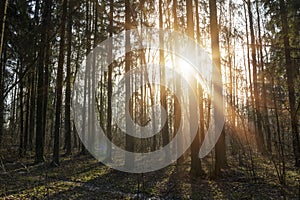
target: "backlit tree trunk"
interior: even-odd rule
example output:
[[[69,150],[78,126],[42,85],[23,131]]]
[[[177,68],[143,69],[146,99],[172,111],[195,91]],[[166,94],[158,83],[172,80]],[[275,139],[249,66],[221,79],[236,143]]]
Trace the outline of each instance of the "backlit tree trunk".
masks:
[[[211,43],[212,53],[213,62],[216,68],[215,72],[212,73],[218,73],[220,78],[221,77],[221,62],[220,57],[219,38],[219,34],[217,18],[217,13],[216,0],[209,0],[210,18]],[[226,164],[225,159],[226,155],[225,136],[225,131],[223,127],[221,135],[218,140],[215,147],[215,160],[216,158],[215,167],[215,172],[217,176],[221,175],[221,168],[223,168]],[[216,80],[216,78],[213,78],[214,84],[214,95],[215,97],[219,97],[218,101],[221,105],[217,105],[219,110],[219,111],[215,108],[214,109],[214,115],[215,123],[219,123],[217,121],[217,112],[221,112],[223,112],[223,104],[222,85],[222,80]],[[213,77],[217,75],[213,74]]]

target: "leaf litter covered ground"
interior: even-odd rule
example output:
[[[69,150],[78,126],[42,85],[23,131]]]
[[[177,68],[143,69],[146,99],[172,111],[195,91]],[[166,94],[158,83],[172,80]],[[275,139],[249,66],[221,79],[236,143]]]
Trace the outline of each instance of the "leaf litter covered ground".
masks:
[[[255,169],[256,173],[255,177],[251,176],[248,167],[243,166],[239,167],[234,158],[230,157],[228,160],[228,168],[223,171],[222,178],[215,179],[211,179],[212,170],[210,158],[203,162],[205,174],[198,178],[192,178],[189,173],[189,160],[178,169],[174,164],[158,171],[144,174],[130,174],[114,170],[100,163],[96,160],[88,156],[63,157],[59,167],[50,167],[48,163],[33,165],[33,160],[28,159],[20,161],[10,162],[1,161],[0,182],[0,199],[147,199],[151,200],[160,199],[299,199],[299,182],[298,184],[299,172],[296,168],[289,166],[287,168],[286,186],[281,186],[277,178],[274,166],[269,160],[260,158],[255,160]]]

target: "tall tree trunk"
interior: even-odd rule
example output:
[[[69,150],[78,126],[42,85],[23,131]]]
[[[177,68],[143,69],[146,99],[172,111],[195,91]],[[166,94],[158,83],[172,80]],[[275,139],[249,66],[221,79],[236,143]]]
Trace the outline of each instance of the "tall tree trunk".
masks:
[[[169,142],[169,134],[168,109],[166,91],[166,86],[165,88],[166,82],[165,65],[165,61],[164,56],[165,58],[164,51],[164,35],[162,34],[160,34],[159,42],[160,48],[160,52],[159,50],[160,55],[158,56],[160,56],[159,60],[161,72],[160,70],[160,74],[161,78],[160,95],[160,101],[163,108],[165,109],[166,113],[167,119],[162,129],[162,145],[166,148],[166,146]],[[163,4],[162,0],[159,0],[159,26],[160,30],[163,30],[163,10],[162,8]],[[167,150],[165,159],[169,159],[170,157],[170,149],[166,149]]]
[[[247,4],[248,6],[249,19],[250,31],[251,45],[250,43],[252,60],[253,74],[253,84],[254,104],[255,116],[256,132],[256,140],[258,149],[261,153],[265,153],[265,149],[264,138],[262,130],[262,125],[261,123],[262,119],[260,111],[260,103],[258,87],[257,72],[257,65],[255,41],[254,31],[253,24],[253,19],[250,0],[248,0]]]
[[[280,12],[282,25],[282,29],[284,46],[285,59],[286,63],[286,68],[287,82],[289,99],[290,111],[290,116],[292,132],[293,144],[293,150],[295,158],[295,166],[300,167],[300,151],[299,136],[297,120],[296,101],[295,96],[294,79],[295,75],[294,74],[293,67],[291,59],[291,54],[290,49],[291,49],[289,41],[290,40],[289,35],[288,19],[288,15],[285,2],[284,0],[280,0]]]
[[[72,8],[72,1],[69,1],[68,19],[67,36],[67,44],[68,42],[67,51],[67,56],[66,75],[66,81],[65,100],[65,141],[66,155],[70,155],[72,153],[71,146],[71,111],[70,113],[71,107],[71,57],[72,35],[72,12],[71,14]]]
[[[3,96],[4,90],[4,63],[2,58],[2,54],[4,42],[5,27],[7,10],[8,4],[8,0],[6,0],[0,4],[1,6],[1,16],[0,14],[1,20],[1,27],[0,46],[0,143],[1,145],[4,128],[4,94]]]
[[[50,43],[51,45],[50,38],[51,40],[50,31],[49,26],[46,30],[46,39],[45,48],[44,67],[44,83],[43,102],[43,134],[44,142],[46,145],[46,140],[47,118],[48,100],[49,84],[50,72],[49,74],[50,56],[51,48]],[[47,20],[49,23],[50,26],[51,16],[51,6],[47,16]]]
[[[52,3],[51,0],[45,0],[44,4],[44,10],[42,16],[42,26],[41,39],[39,47],[38,69],[38,83],[37,90],[38,92],[37,97],[36,118],[36,135],[35,162],[37,163],[44,162],[44,133],[45,121],[43,115],[44,111],[44,107],[46,103],[44,100],[45,84],[45,75],[44,71],[45,51],[47,40],[47,31],[49,24],[49,18],[51,6]],[[39,3],[39,1],[36,2]]]
[[[200,123],[198,131],[200,131],[200,142],[201,144],[204,139],[204,112],[203,89],[201,84],[199,82],[198,84],[198,88],[199,106],[199,111]],[[198,45],[201,45],[200,25],[199,16],[199,0],[195,0],[196,14],[196,27],[197,41]]]
[[[219,42],[219,34],[217,18],[217,13],[216,0],[209,0],[210,18],[211,43],[212,53],[213,62],[216,68],[213,72],[214,92],[214,96],[220,98],[218,101],[222,105],[218,105],[218,109],[214,108],[214,120],[216,124],[218,119],[217,117],[218,113],[219,112],[223,112],[223,104],[222,85],[222,80],[216,80],[216,74],[214,73],[218,73],[219,77],[223,77],[221,75],[221,66]],[[224,127],[215,147],[215,160],[216,158],[215,167],[215,172],[216,176],[220,176],[221,174],[221,168],[222,168],[226,165],[226,161],[225,159],[226,155],[225,136],[225,132]]]
[[[130,35],[128,32],[125,37],[125,43],[126,47],[125,51],[127,52],[125,55],[125,73],[129,72],[131,67],[131,58],[132,56],[130,52],[131,47],[130,46]],[[125,30],[129,30],[131,26],[131,15],[130,0],[125,0]],[[131,152],[135,151],[134,150],[134,137],[128,134],[126,134],[126,139],[125,137],[126,142],[125,147],[126,151]],[[126,77],[125,80],[126,84],[125,88],[126,86],[125,92],[126,90],[125,98],[125,102],[129,102],[128,100],[132,97],[130,96],[131,86],[131,81],[129,77]],[[134,165],[134,159],[133,154],[126,154],[125,157],[125,167],[129,168],[129,169],[133,167]],[[129,110],[129,106],[126,106],[126,110],[125,112],[126,114],[130,112]],[[126,122],[127,121],[130,116],[126,115]],[[126,127],[126,132],[130,132],[127,126]]]
[[[4,90],[4,67],[5,63],[2,59],[2,54],[0,54],[0,146],[2,142],[2,140],[4,129],[4,94],[3,96]]]
[[[174,121],[173,126],[174,136],[178,131],[178,133],[181,131],[179,131],[181,119],[181,110],[179,102],[181,97],[179,96],[175,96],[174,99]],[[173,0],[172,10],[173,18],[173,25],[174,31],[178,31],[179,29],[178,25],[177,8],[178,4],[177,0]],[[174,84],[175,90],[180,90],[181,88],[181,82],[180,75],[179,77],[176,73],[175,78],[175,86]],[[177,159],[177,166],[181,165],[184,161],[184,154]],[[182,144],[179,143],[181,142],[183,142],[183,138],[180,138],[179,141],[180,142],[176,144],[178,146],[176,147],[178,152],[181,152]],[[175,52],[177,47],[175,45]]]
[[[31,79],[30,88],[30,110],[29,129],[29,150],[33,151],[33,143],[35,127],[35,123],[36,105],[36,96],[37,90],[36,86],[38,75],[38,70],[34,67],[30,73],[30,81]],[[35,24],[34,24],[37,28],[39,25],[39,18],[40,2],[41,1],[37,0],[35,2],[35,9],[34,18]],[[40,44],[39,45],[39,40],[40,34],[38,34],[34,39],[36,44],[35,46],[37,49]]]
[[[1,30],[0,45],[0,55],[2,55],[3,46],[4,42],[2,41],[4,41],[5,27],[6,20],[7,10],[8,4],[8,0],[5,0],[3,5],[1,2],[1,23],[2,21],[1,26]]]
[[[201,165],[201,161],[198,155],[199,154],[200,146],[200,131],[199,133],[198,129],[195,137],[191,145],[191,175],[195,177],[201,175],[202,171]],[[193,11],[193,0],[188,0],[186,1],[187,21],[187,34],[190,38],[190,39],[194,40],[194,30]],[[191,85],[196,88],[197,86],[196,80],[193,76],[190,81],[191,81]],[[195,108],[192,107],[190,102],[190,113],[192,113]],[[188,95],[190,96],[189,101],[192,101],[192,95]],[[191,94],[193,93],[192,89],[190,89],[189,93]],[[192,119],[190,119],[190,123],[194,123]],[[190,124],[190,128],[194,125]],[[190,133],[191,137],[194,133]]]
[[[19,101],[20,111],[19,115],[20,131],[19,139],[20,137],[19,152],[19,156],[22,157],[23,157],[24,147],[24,120],[23,115],[24,117],[23,99],[23,81],[20,77],[20,76],[23,72],[22,71],[22,64],[19,63],[21,61],[18,61],[19,73],[18,71],[18,73],[20,82],[19,83]]]
[[[233,68],[232,64],[231,45],[231,38],[232,24],[231,20],[232,16],[231,10],[232,4],[231,6],[232,2],[230,0],[229,3],[229,26],[226,33],[227,50],[227,54],[229,73],[229,91],[230,105],[228,111],[229,109],[230,123],[231,128],[234,132],[235,128],[234,118],[233,115],[235,111],[234,112],[234,108],[233,101],[234,103],[233,90]]]
[[[87,120],[88,120],[87,124],[88,130],[88,134],[87,139],[88,137],[89,144],[93,145],[93,143],[91,143],[92,139],[92,123],[91,125],[92,119],[92,113],[95,111],[92,111],[92,96],[91,89],[92,91],[91,84],[91,80],[93,76],[92,72],[93,68],[91,60],[89,60],[88,62],[87,60],[89,67],[89,75],[88,73],[89,78],[87,80],[87,97],[88,95],[87,101],[88,115]],[[87,0],[86,3],[87,7],[87,11],[86,13],[87,17],[88,21],[87,19],[88,30],[86,48],[87,46],[87,52],[91,53],[92,41],[92,13],[93,11],[92,6],[92,2],[91,0]]]
[[[25,124],[24,141],[24,155],[26,155],[26,152],[28,148],[28,141],[29,129],[29,125],[30,119],[29,121],[30,113],[30,77],[29,79],[30,75],[29,73],[29,76],[27,78],[27,86],[26,103],[26,109]]]
[[[16,111],[16,107],[17,91],[17,87],[15,87],[12,93],[12,98],[11,96],[12,101],[12,105],[11,107],[12,113],[11,111],[12,115],[11,113],[10,125],[9,130],[13,130],[11,129],[14,128],[16,124],[16,117],[17,119],[16,114],[17,116]],[[15,79],[14,77],[15,81],[17,81],[17,75]]]
[[[87,132],[89,129],[90,123],[89,125],[89,120],[86,119],[89,118],[89,108],[88,111],[88,116],[87,118],[87,113],[86,109],[87,105],[87,97],[89,94],[88,82],[90,74],[90,64],[87,58],[86,62],[85,76],[84,85],[84,97],[82,115],[82,132],[83,142],[81,146],[81,154],[86,154],[86,149],[84,145],[85,141],[88,137]],[[89,22],[90,24],[89,9],[89,0],[87,0],[85,1],[86,5],[86,37],[86,58],[89,56],[91,43],[90,42],[90,27]],[[86,127],[88,127],[87,131],[86,129]]]
[[[30,81],[31,79],[30,86],[30,109],[29,126],[29,150],[32,150],[33,148],[33,139],[34,133],[35,115],[35,109],[36,101],[35,94],[36,96],[35,90],[36,92],[35,84],[36,80],[36,71],[34,68],[33,72],[30,73]]]
[[[112,88],[112,74],[113,70],[112,53],[112,39],[111,42],[109,45],[108,59],[108,63],[110,63],[108,70],[108,82],[107,97],[108,101],[107,108],[107,136],[109,140],[112,141]],[[113,23],[114,1],[112,0],[110,0],[109,22],[109,37],[112,37],[113,35]],[[108,145],[107,148],[107,160],[111,161],[111,154],[112,146],[110,141]]]
[[[261,74],[262,90],[262,96],[263,114],[263,122],[264,128],[266,132],[266,145],[268,152],[272,153],[271,142],[271,133],[269,120],[268,113],[266,98],[266,94],[265,77],[264,65],[263,54],[262,44],[261,27],[260,13],[258,5],[258,0],[256,0],[256,7],[258,26],[258,32],[260,59]]]
[[[227,106],[227,110],[229,118],[229,124],[231,132],[231,134],[236,135],[236,117],[235,112],[236,114],[235,105],[235,95],[235,91],[234,82],[236,77],[235,74],[236,69],[235,68],[235,57],[234,52],[231,52],[232,47],[235,48],[235,40],[232,41],[233,34],[232,33],[232,15],[233,15],[232,11],[232,7],[233,5],[231,0],[229,2],[229,26],[226,32],[226,36],[227,54],[227,66],[229,69],[229,100],[230,102],[228,108]],[[232,151],[233,154],[237,154],[238,150],[238,149],[234,147],[233,146]],[[234,143],[235,137],[230,140]],[[235,82],[235,85],[237,85],[237,82]]]
[[[53,160],[53,164],[55,165],[59,165],[59,150],[60,144],[59,146],[60,138],[60,127],[61,119],[62,97],[63,77],[64,54],[65,52],[65,28],[67,12],[67,6],[68,0],[63,0],[63,4],[62,5],[63,7],[61,20],[60,39],[59,55],[58,64],[57,74],[56,83],[56,105],[55,122],[54,139]]]
[[[247,100],[248,118],[250,119],[252,112],[250,112],[250,105],[254,108],[253,89],[252,82],[252,77],[250,63],[250,50],[249,46],[250,44],[249,39],[248,22],[247,12],[246,5],[246,1],[243,5],[245,18],[246,38],[247,57],[247,65],[249,80],[249,89],[247,86]],[[250,100],[248,98],[248,91],[250,91]],[[246,69],[245,71],[247,71]],[[249,101],[251,100],[251,102]]]
[[[2,60],[0,60],[0,144],[1,146],[2,140],[4,129],[4,100],[3,93],[4,87],[4,83],[3,79],[4,79],[3,73],[4,69],[4,65],[2,68]],[[1,58],[1,54],[0,56]]]
[[[90,127],[91,125],[90,140],[94,141],[93,140],[95,139],[96,125],[95,106],[95,101],[96,77],[96,61],[97,55],[93,54],[92,68],[91,79],[91,105],[90,103],[91,109],[91,113],[90,118],[91,116],[90,123],[91,121]],[[93,12],[91,13],[94,13],[94,41],[93,48],[96,48],[98,40],[98,1],[94,0],[96,1],[93,1]]]

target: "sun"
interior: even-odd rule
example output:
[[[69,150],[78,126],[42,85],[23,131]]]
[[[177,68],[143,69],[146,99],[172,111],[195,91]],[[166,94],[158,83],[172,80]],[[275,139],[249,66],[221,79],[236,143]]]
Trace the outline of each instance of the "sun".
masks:
[[[187,79],[187,80],[191,78],[193,74],[192,73],[193,69],[192,71],[192,65],[190,63],[183,59],[179,58],[178,58],[177,62],[178,72],[183,78]]]
[[[210,89],[209,84],[212,80],[212,66],[210,61],[209,63],[209,59],[205,58],[200,58],[196,61],[198,62],[197,66],[194,66],[190,61],[185,58],[171,54],[165,54],[165,66],[173,71],[186,81],[189,83],[192,83],[193,79],[196,80],[197,83],[201,85],[205,92],[210,93]],[[175,74],[166,74],[166,75],[170,80],[173,79]]]
[[[188,80],[188,79],[192,77],[192,73],[193,69],[192,65],[187,61],[179,57],[176,57],[172,59],[167,59],[165,65],[165,66],[170,68],[172,69],[182,77]]]

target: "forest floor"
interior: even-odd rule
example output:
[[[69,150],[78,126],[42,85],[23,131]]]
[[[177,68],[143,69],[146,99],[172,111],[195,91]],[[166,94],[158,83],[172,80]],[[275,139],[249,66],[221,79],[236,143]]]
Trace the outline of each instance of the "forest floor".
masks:
[[[111,169],[89,156],[76,156],[62,157],[60,167],[50,167],[48,162],[34,166],[32,158],[9,160],[2,156],[0,163],[0,199],[152,199],[150,200],[159,199],[299,199],[299,185],[300,171],[293,167],[291,163],[286,166],[286,186],[279,184],[274,165],[271,161],[258,157],[254,158],[255,176],[250,175],[249,167],[239,166],[236,158],[228,155],[228,168],[222,172],[222,178],[215,179],[211,179],[211,162],[209,158],[203,162],[205,174],[198,178],[192,178],[189,173],[189,160],[182,165],[179,172],[175,164],[155,172],[140,174],[131,174],[118,171]]]

